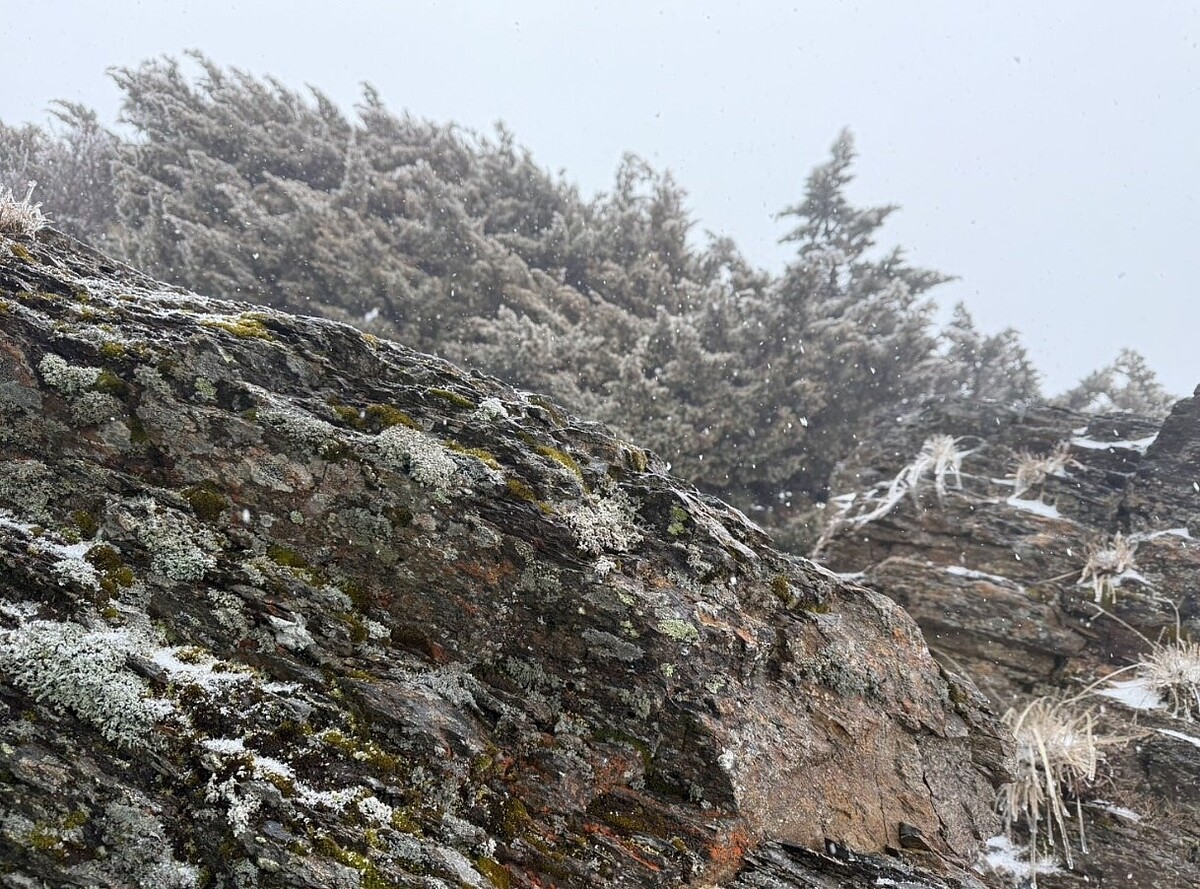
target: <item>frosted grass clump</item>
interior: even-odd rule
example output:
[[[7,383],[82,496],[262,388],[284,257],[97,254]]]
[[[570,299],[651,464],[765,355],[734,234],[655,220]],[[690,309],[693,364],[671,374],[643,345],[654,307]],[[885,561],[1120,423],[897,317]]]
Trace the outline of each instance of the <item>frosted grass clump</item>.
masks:
[[[12,630],[0,631],[0,670],[12,677],[13,682],[37,699],[73,713],[96,728],[108,741],[129,747],[142,744],[156,723],[174,710],[170,702],[152,697],[142,679],[125,668],[126,660],[139,646],[126,630],[89,630],[78,624],[34,619]]]
[[[916,458],[904,467],[891,481],[883,498],[873,511],[854,518],[855,524],[862,525],[879,518],[891,512],[907,493],[915,499],[921,483],[926,474],[932,474],[935,491],[940,503],[948,493],[947,478],[953,476],[955,487],[961,489],[961,464],[968,452],[959,449],[960,439],[949,435],[940,434],[927,438]]]
[[[1107,545],[1090,544],[1088,548],[1088,558],[1077,581],[1080,584],[1090,584],[1093,589],[1095,603],[1101,603],[1106,597],[1115,601],[1116,589],[1124,575],[1136,571],[1135,555],[1137,544],[1130,541],[1118,532]]]
[[[1040,829],[1044,827],[1047,846],[1057,847],[1060,843],[1069,868],[1073,866],[1067,823],[1071,816],[1064,794],[1075,797],[1075,815],[1079,825],[1081,850],[1086,853],[1087,847],[1083,829],[1081,792],[1095,777],[1100,756],[1090,711],[1072,710],[1070,700],[1054,700],[1044,697],[1033,700],[1021,712],[1011,708],[1001,719],[1011,730],[1016,741],[1016,764],[1014,780],[1003,785],[998,791],[997,804],[1009,835],[1014,824],[1023,818],[1030,833],[1030,855],[1036,856]]]
[[[1048,477],[1062,473],[1067,466],[1076,462],[1070,459],[1070,443],[1062,442],[1049,455],[1035,455],[1025,450],[1018,455],[1016,468],[1012,477],[1014,482],[1013,498],[1028,499],[1023,496],[1033,489],[1041,486]]]
[[[635,524],[636,510],[628,495],[617,488],[601,495],[587,494],[582,504],[565,512],[563,518],[575,534],[577,547],[582,551],[596,556],[606,551],[625,552],[642,540],[644,536]]]
[[[37,183],[30,180],[25,197],[18,201],[11,188],[0,190],[0,235],[32,235],[47,225],[48,221],[41,210],[42,203],[32,203],[32,195]]]
[[[400,425],[383,430],[375,439],[375,445],[387,461],[407,470],[414,480],[443,494],[449,490],[454,475],[457,471],[457,465],[442,445],[425,433]]]
[[[1184,718],[1190,721],[1200,718],[1200,643],[1182,640],[1167,644],[1153,644],[1151,653],[1135,665],[1138,677],[1160,697],[1171,709],[1171,715],[1176,718]]]

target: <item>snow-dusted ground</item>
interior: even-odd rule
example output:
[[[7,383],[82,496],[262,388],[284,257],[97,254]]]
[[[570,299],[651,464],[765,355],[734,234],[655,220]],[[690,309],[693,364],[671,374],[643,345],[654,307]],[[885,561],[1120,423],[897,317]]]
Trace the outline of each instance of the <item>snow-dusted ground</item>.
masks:
[[[1072,438],[1070,442],[1073,447],[1094,450],[1101,450],[1120,449],[1131,450],[1144,454],[1157,438],[1157,433],[1137,440],[1117,440],[1105,441],[1082,437]]]
[[[1052,874],[1061,872],[1061,867],[1056,858],[1043,858],[1031,863],[1028,859],[1029,851],[1027,847],[1013,844],[1007,836],[1001,835],[989,839],[986,843],[986,850],[983,860],[992,873],[1008,874],[1022,881],[1028,880],[1035,874]]]
[[[1040,500],[1027,500],[1018,498],[1014,496],[1006,499],[1004,502],[1015,508],[1030,512],[1048,518],[1056,519],[1063,518],[1054,505],[1044,503]]]
[[[951,575],[958,576],[970,579],[985,580],[992,582],[1009,585],[1015,582],[1002,576],[967,568],[962,566],[947,566],[942,569]]]
[[[1095,693],[1100,696],[1114,700],[1132,709],[1139,710],[1152,710],[1161,707],[1161,701],[1157,692],[1143,679],[1132,679],[1128,680],[1117,681],[1104,688],[1098,689]]]

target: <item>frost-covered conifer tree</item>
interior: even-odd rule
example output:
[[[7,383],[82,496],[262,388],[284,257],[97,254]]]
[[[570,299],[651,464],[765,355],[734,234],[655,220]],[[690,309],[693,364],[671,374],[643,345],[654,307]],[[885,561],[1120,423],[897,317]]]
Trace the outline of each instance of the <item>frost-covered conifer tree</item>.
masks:
[[[940,335],[944,345],[943,361],[935,363],[932,390],[941,394],[954,395],[972,399],[987,399],[1008,403],[1033,401],[1040,397],[1038,375],[1016,331],[1012,327],[990,336],[979,333],[967,308],[960,302],[955,306],[952,319]]]
[[[0,122],[0,189],[8,188],[17,193],[25,193],[28,182],[37,182],[36,199],[42,203],[54,226],[85,241],[101,244],[107,239],[114,220],[114,164],[119,144],[117,137],[101,126],[95,113],[79,104],[61,101],[52,104],[51,115],[55,125],[50,131],[33,125],[12,128]]]
[[[744,467],[730,483],[766,508],[788,503],[790,492],[820,498],[833,465],[852,447],[876,411],[922,390],[918,369],[931,359],[937,343],[931,322],[932,304],[924,295],[947,277],[909,265],[898,248],[880,255],[875,249],[878,232],[896,207],[853,207],[846,195],[855,155],[851,135],[844,131],[834,143],[830,160],[809,174],[804,200],[780,214],[797,222],[783,240],[796,246],[796,258],[760,306],[759,340],[749,358],[754,380],[744,435],[739,443]]]
[[[1056,404],[1086,412],[1127,411],[1152,416],[1166,416],[1175,400],[1158,381],[1157,376],[1140,353],[1127,348],[1122,350],[1111,364],[1089,374],[1076,386],[1054,400]]]

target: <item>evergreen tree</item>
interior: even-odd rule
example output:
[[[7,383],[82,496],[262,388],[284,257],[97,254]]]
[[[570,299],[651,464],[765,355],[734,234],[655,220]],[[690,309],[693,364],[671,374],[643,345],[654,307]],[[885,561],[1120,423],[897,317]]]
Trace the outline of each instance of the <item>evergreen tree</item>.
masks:
[[[879,251],[878,234],[895,207],[855,207],[847,197],[855,154],[848,132],[835,141],[830,159],[810,174],[802,201],[780,214],[795,224],[782,240],[795,246],[795,259],[778,279],[749,265],[729,239],[698,240],[683,188],[634,155],[623,158],[610,191],[585,202],[572,185],[544,171],[502,126],[490,137],[391,113],[370,86],[349,117],[315,89],[306,94],[196,57],[201,74],[190,79],[173,59],[156,60],[115,73],[132,139],[123,140],[104,130],[86,108],[60,104],[54,129],[0,127],[0,184],[20,189],[33,177],[57,225],[88,239],[109,238],[108,248],[159,276],[199,291],[332,317],[478,368],[552,397],[654,449],[704,489],[723,495],[773,529],[781,544],[803,548],[810,507],[824,498],[829,474],[879,415],[928,395],[1013,401],[1038,397],[1036,374],[1014,330],[983,336],[961,305],[944,332],[935,330],[928,292],[947,277],[909,265],[901,250]],[[1063,398],[1072,403],[1161,411],[1168,400],[1139,355],[1124,354]]]
[[[958,396],[974,400],[986,399],[1008,403],[1036,401],[1040,396],[1039,377],[1015,329],[1009,328],[991,336],[980,335],[966,306],[960,302],[955,306],[952,319],[940,336],[944,344],[944,363],[935,376],[933,388],[937,393]]]
[[[809,175],[804,200],[780,214],[798,221],[782,241],[797,245],[796,258],[759,306],[759,323],[749,331],[759,340],[748,344],[751,374],[745,431],[737,445],[743,463],[729,480],[734,490],[744,490],[764,507],[789,501],[789,491],[821,500],[832,466],[847,453],[876,412],[922,391],[921,375],[938,345],[931,324],[932,304],[924,295],[947,276],[908,265],[898,247],[877,257],[875,247],[878,232],[895,208],[891,206],[858,208],[846,198],[854,155],[852,136],[844,131],[834,143],[830,160]]]
[[[16,128],[0,123],[0,186],[22,194],[30,181],[37,182],[36,200],[41,201],[54,226],[78,238],[94,243],[104,243],[114,221],[114,168],[118,147],[118,139],[100,125],[94,112],[76,103],[57,101],[50,111],[57,128],[48,131],[32,125]]]
[[[1110,365],[1089,374],[1075,387],[1054,400],[1056,404],[1072,409],[1092,413],[1101,413],[1111,411],[1124,411],[1165,418],[1175,400],[1158,381],[1157,376],[1140,353],[1125,347]]]

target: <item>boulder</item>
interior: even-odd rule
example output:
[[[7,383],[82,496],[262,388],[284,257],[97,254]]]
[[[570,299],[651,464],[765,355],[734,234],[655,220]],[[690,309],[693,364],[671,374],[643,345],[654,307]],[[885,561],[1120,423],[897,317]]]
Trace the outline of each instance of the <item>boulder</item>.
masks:
[[[891,599],[772,548],[763,532],[738,512],[671,476],[655,456],[542,398],[333,322],[199,296],[157,282],[50,229],[0,244],[0,886],[201,886],[979,886],[971,870],[982,842],[997,831],[993,791],[1009,773],[1003,730],[971,683],[948,675],[931,656],[915,623]]]

